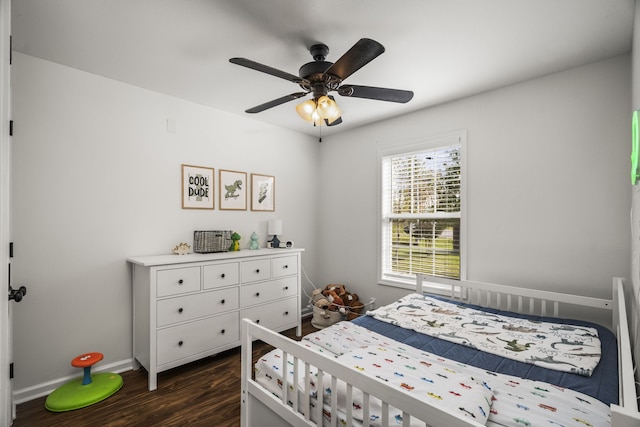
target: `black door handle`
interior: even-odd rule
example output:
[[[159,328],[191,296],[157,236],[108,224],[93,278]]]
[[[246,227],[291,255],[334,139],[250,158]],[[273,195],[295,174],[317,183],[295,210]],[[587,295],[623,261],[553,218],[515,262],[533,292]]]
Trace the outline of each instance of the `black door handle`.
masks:
[[[25,286],[21,286],[17,289],[13,289],[10,285],[9,288],[9,300],[14,300],[17,302],[21,302],[21,301],[26,294],[27,290]]]

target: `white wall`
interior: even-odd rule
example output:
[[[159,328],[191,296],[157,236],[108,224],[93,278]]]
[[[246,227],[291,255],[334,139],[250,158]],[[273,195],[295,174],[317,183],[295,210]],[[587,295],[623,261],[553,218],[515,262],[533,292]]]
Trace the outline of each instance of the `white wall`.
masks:
[[[376,249],[378,164],[377,153],[380,148],[403,144],[439,134],[464,129],[468,131],[467,171],[468,235],[468,279],[562,291],[598,297],[611,297],[611,276],[629,277],[629,177],[630,55],[625,55],[435,107],[324,139],[321,152],[320,218],[322,219],[321,248],[319,259],[321,283],[343,283],[358,293],[364,301],[375,296],[381,305],[401,295],[404,291],[376,285]]]
[[[298,247],[306,247],[302,263],[310,277],[315,277],[315,242],[317,238],[317,185],[319,144],[315,138],[272,127],[241,116],[229,115],[209,108],[14,52],[13,79],[13,118],[16,126],[13,141],[13,236],[15,255],[12,265],[13,284],[28,286],[28,296],[14,308],[15,392],[77,372],[69,364],[75,355],[94,350],[105,354],[103,365],[132,358],[130,269],[124,259],[128,256],[167,253],[179,242],[192,242],[194,229],[234,229],[242,235],[242,248],[248,247],[249,236],[255,229],[264,247],[267,219],[282,218],[284,239],[293,239]],[[182,163],[234,170],[276,176],[276,212],[219,211],[217,199],[214,211],[181,210],[181,167]],[[167,119],[175,120],[177,133],[167,133]]]

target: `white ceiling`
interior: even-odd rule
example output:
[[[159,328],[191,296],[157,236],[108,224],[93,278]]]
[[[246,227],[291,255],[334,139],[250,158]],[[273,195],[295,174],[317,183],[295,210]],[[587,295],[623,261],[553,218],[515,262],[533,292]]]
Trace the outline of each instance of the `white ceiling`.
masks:
[[[295,83],[229,63],[230,57],[244,57],[296,75],[301,64],[312,61],[308,47],[320,41],[331,48],[326,60],[334,62],[361,37],[373,38],[385,46],[386,52],[348,78],[345,83],[413,90],[414,99],[405,104],[335,96],[343,112],[343,124],[321,130],[326,135],[484,91],[628,52],[631,48],[634,0],[321,0],[14,0],[12,4],[13,50],[272,124],[317,136],[318,129],[298,118],[294,107],[304,99],[287,103],[258,114],[245,114],[245,109],[300,90]]]

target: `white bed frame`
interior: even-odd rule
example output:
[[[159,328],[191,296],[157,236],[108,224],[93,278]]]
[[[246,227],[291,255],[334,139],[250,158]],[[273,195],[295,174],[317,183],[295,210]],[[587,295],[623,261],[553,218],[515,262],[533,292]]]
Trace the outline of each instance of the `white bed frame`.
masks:
[[[364,391],[365,402],[373,395],[383,402],[383,426],[387,427],[385,415],[389,405],[403,411],[403,425],[408,427],[411,418],[425,421],[427,425],[452,427],[463,426],[481,426],[476,422],[456,414],[450,414],[427,402],[403,393],[379,381],[363,375],[357,370],[338,363],[334,359],[313,351],[293,340],[258,325],[243,318],[241,335],[242,344],[241,427],[272,426],[287,426],[306,427],[317,426],[311,419],[311,412],[315,410],[314,419],[322,420],[322,405],[315,405],[311,411],[309,394],[290,393],[288,387],[283,387],[284,394],[280,399],[253,380],[252,344],[254,340],[261,340],[283,351],[285,364],[288,356],[294,356],[294,377],[309,390],[310,379],[309,366],[318,367],[318,382],[322,383],[321,375],[332,375],[332,389],[336,389],[336,377],[347,383],[347,394],[355,387]],[[452,287],[450,297],[486,307],[498,308],[516,312],[556,317],[560,317],[560,310],[570,307],[580,307],[587,317],[595,310],[611,311],[612,318],[612,330],[618,338],[619,378],[619,405],[611,405],[612,427],[640,427],[635,377],[624,292],[624,279],[613,278],[613,299],[609,300],[477,282],[463,282]],[[422,292],[422,275],[417,276],[417,292]],[[337,398],[334,394],[331,403],[332,413],[336,413]],[[368,406],[364,404],[364,419],[369,419]],[[347,412],[347,425],[352,426],[352,414]],[[298,360],[304,362],[305,369],[298,369]],[[333,426],[337,424],[337,417],[332,417]],[[348,399],[347,408],[352,406]]]

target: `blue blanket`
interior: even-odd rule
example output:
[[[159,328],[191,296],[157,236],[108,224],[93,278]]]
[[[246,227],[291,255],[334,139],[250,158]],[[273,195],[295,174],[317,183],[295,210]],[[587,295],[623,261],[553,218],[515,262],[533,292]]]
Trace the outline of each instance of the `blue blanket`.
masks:
[[[616,338],[612,332],[602,326],[588,322],[547,317],[532,316],[479,307],[474,305],[454,302],[459,305],[483,310],[487,312],[518,318],[524,318],[536,321],[545,321],[597,328],[601,344],[601,357],[600,361],[590,377],[552,370],[491,354],[452,342],[446,341],[375,319],[370,316],[362,316],[354,320],[356,324],[413,347],[454,360],[491,371],[534,380],[542,381],[575,390],[595,398],[608,405],[618,403],[618,381],[617,348]]]

